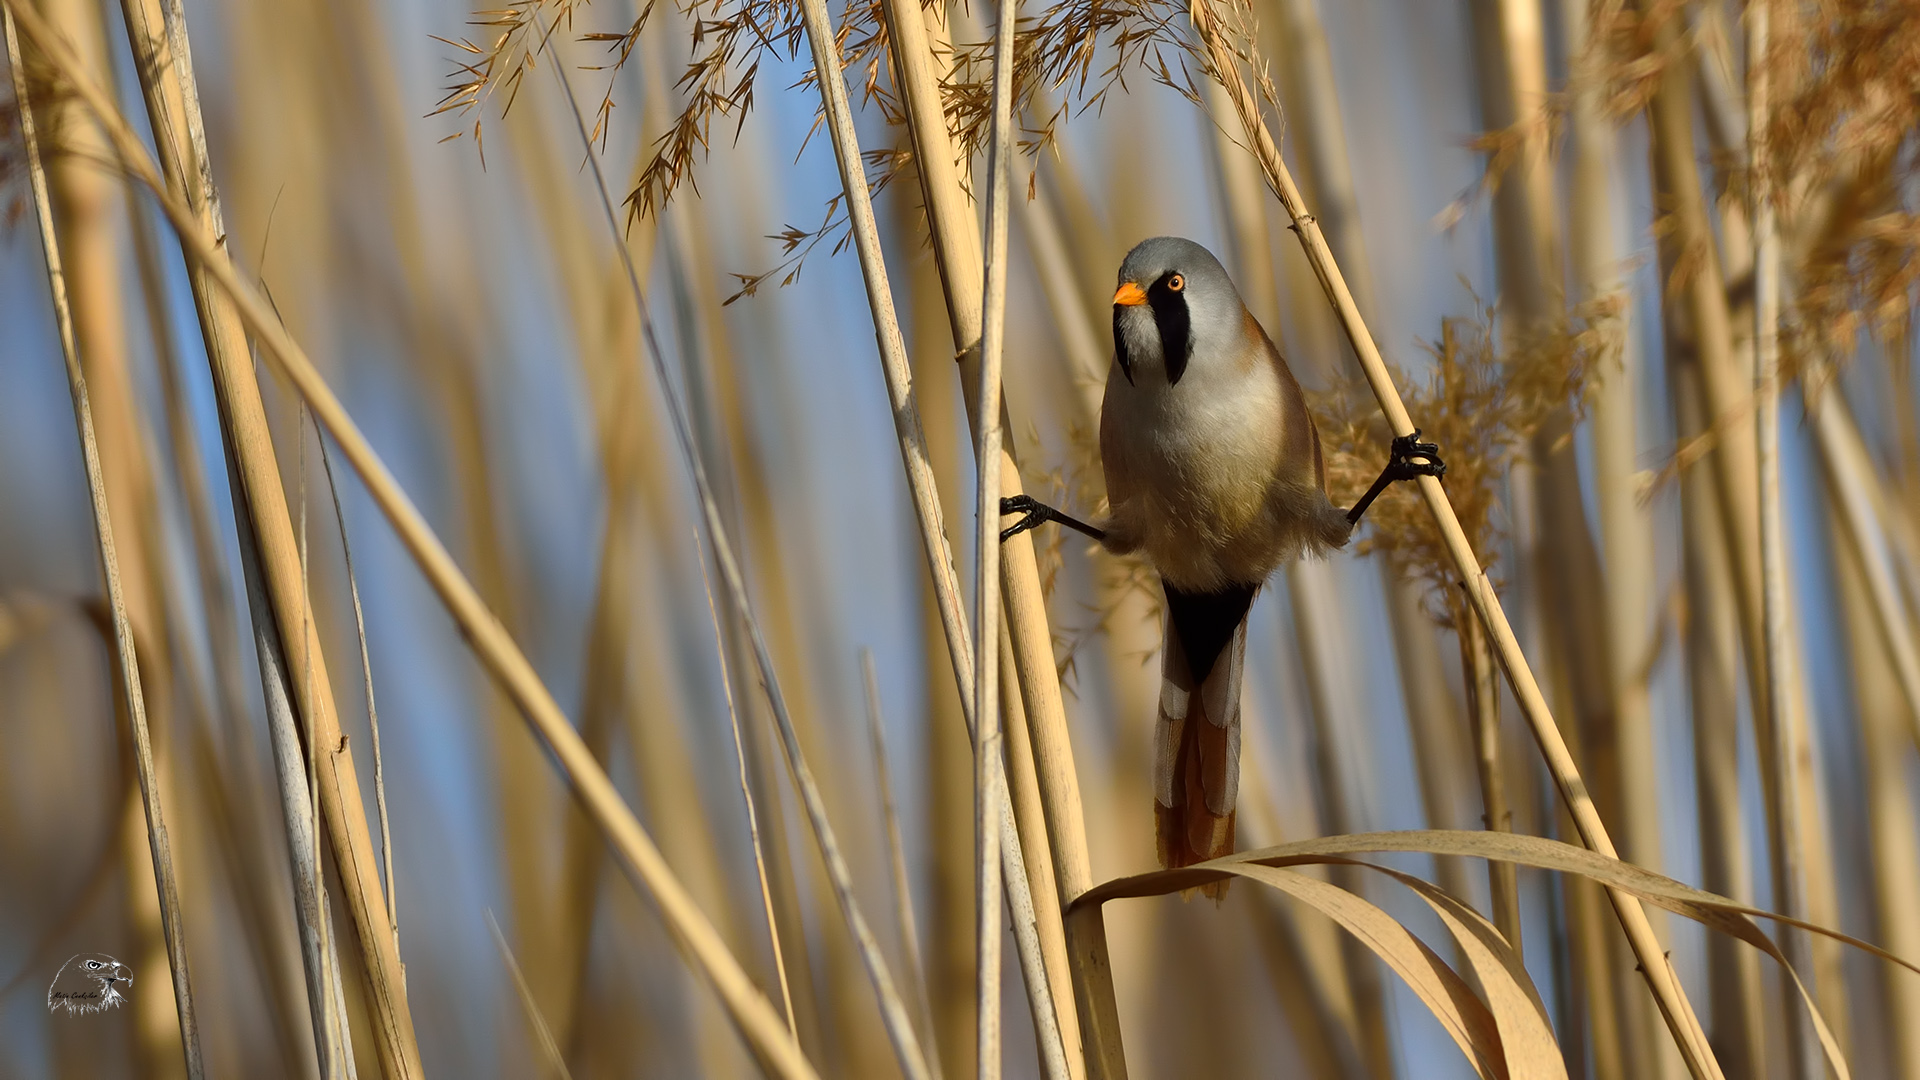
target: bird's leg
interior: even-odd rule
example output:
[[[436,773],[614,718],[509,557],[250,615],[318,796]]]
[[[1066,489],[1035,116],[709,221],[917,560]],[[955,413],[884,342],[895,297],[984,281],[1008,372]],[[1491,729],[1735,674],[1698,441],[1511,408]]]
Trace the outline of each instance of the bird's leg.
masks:
[[[1000,508],[1003,515],[1023,514],[1022,519],[1001,532],[1000,537],[1003,542],[1016,535],[1052,521],[1076,530],[1098,541],[1105,542],[1106,532],[1023,494],[1001,499]]]
[[[1419,476],[1444,477],[1446,467],[1438,454],[1437,444],[1418,441],[1421,432],[1417,429],[1410,434],[1394,438],[1391,443],[1389,461],[1376,481],[1362,497],[1347,513],[1348,523],[1356,525],[1375,499],[1393,482],[1413,479]]]

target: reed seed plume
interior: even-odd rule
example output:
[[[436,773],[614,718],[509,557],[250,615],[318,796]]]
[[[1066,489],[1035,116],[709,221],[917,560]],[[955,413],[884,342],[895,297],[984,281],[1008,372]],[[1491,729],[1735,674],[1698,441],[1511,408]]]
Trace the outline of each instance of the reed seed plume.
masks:
[[[1811,363],[1847,355],[1863,331],[1888,341],[1910,333],[1910,314],[1920,282],[1920,188],[1920,148],[1912,134],[1920,124],[1920,5],[1909,0],[1823,0],[1817,4],[1787,5],[1765,61],[1783,98],[1768,131],[1769,162],[1785,235],[1801,240],[1791,272],[1800,282],[1784,345],[1789,375]]]
[[[1534,433],[1560,411],[1583,408],[1604,364],[1617,362],[1619,326],[1612,298],[1589,303],[1564,323],[1505,335],[1494,306],[1474,296],[1475,314],[1443,318],[1439,339],[1421,344],[1433,361],[1425,381],[1397,371],[1410,411],[1421,423],[1422,437],[1447,448],[1445,486],[1466,533],[1491,575],[1507,536],[1502,494],[1512,465],[1523,456]],[[1357,544],[1360,553],[1386,552],[1430,586],[1430,613],[1445,625],[1459,627],[1468,616],[1452,560],[1416,495],[1405,488],[1393,488],[1368,511],[1369,530]],[[1358,496],[1377,473],[1389,439],[1385,424],[1359,387],[1342,387],[1318,396],[1319,427],[1325,444],[1328,488],[1337,502]]]

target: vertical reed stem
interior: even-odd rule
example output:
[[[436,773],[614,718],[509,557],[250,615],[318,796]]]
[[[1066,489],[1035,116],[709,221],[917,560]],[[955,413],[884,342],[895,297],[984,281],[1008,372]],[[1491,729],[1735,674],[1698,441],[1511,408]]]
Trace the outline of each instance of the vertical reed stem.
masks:
[[[1776,229],[1771,158],[1767,139],[1771,121],[1770,0],[1752,0],[1747,8],[1748,183],[1755,259],[1754,362],[1752,377],[1756,416],[1756,450],[1766,711],[1781,794],[1783,851],[1796,857],[1799,852],[1796,715],[1789,705],[1793,658],[1789,639],[1788,586],[1779,465],[1779,315],[1781,262]],[[1804,1010],[1789,998],[1784,1001],[1790,1074],[1812,1080],[1825,1075],[1820,1050]],[[1776,870],[1776,880],[1785,888],[1773,901],[1783,913],[1799,916],[1806,911],[1805,884],[1797,857]],[[1813,977],[1812,954],[1805,934],[1783,926],[1784,946],[1798,969]]]
[[[6,48],[34,205],[77,432],[80,439],[100,562],[107,592],[120,678],[136,753],[136,764],[186,1070],[190,1080],[202,1080],[205,1074],[197,1026],[173,854],[162,808],[132,626],[122,585],[102,465],[85,378],[81,366],[33,109],[29,97],[23,58],[10,7],[0,12],[3,17]]]
[[[1482,793],[1484,829],[1506,833],[1512,831],[1512,812],[1508,801],[1500,749],[1501,740],[1498,677],[1483,629],[1474,619],[1465,618],[1459,628],[1470,728]],[[1518,955],[1521,945],[1521,928],[1516,867],[1511,863],[1491,859],[1487,862],[1494,923]]]

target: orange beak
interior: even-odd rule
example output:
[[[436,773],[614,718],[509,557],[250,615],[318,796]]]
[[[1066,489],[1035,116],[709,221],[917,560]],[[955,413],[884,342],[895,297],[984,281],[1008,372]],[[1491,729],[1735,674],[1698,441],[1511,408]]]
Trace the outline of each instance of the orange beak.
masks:
[[[1114,306],[1136,306],[1147,302],[1147,294],[1136,282],[1125,282],[1116,292],[1113,299]]]

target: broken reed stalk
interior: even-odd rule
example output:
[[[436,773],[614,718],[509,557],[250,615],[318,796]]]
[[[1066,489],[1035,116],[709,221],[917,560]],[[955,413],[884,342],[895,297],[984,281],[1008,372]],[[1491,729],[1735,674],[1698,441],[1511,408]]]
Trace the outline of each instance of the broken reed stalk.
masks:
[[[995,825],[977,813],[976,837],[993,828],[1000,883],[977,907],[998,909],[998,893],[1005,888],[1044,1067],[1057,1080],[1070,1068],[1066,1023],[1071,1017],[1044,957],[1051,929],[1064,956],[1064,937],[1055,907],[1046,919],[1033,899],[1001,752],[981,753],[982,700],[997,706],[998,682],[970,639],[942,509],[913,392],[910,366],[894,303],[844,78],[829,74],[843,71],[839,49],[824,0],[805,0],[802,5],[828,128],[848,206],[848,214],[872,315],[896,431],[940,619],[961,700],[962,714],[975,741],[976,770],[989,769],[992,800],[987,805]],[[982,534],[993,533],[981,550],[999,559],[997,494],[990,515],[981,516]],[[987,572],[980,580],[993,582],[999,575]],[[998,650],[985,650],[997,661]],[[984,976],[975,985],[984,989]]]
[[[1000,621],[998,580],[1001,514],[999,508],[1003,412],[1000,397],[1002,364],[1004,357],[1010,163],[1012,147],[1011,83],[1018,0],[999,0],[996,21],[985,230],[981,370],[974,413],[981,418],[977,431],[976,557],[974,641],[997,640]],[[1003,756],[999,702],[999,648],[982,647],[976,651],[975,690],[975,785],[978,1071],[979,1080],[998,1080],[1001,1074],[1000,1025],[1001,921],[996,832],[992,826],[1002,774],[993,764]]]
[[[362,954],[370,1017],[381,1066],[388,1076],[411,1080],[423,1076],[398,954],[392,946],[370,833],[352,756],[346,752],[318,634],[310,615],[284,490],[245,333],[231,301],[207,283],[203,260],[189,257],[188,270],[219,409],[243,557],[257,559],[253,587],[263,599],[253,612],[263,677],[287,680],[287,685],[265,691],[270,701],[280,693],[317,734],[319,795],[344,894]],[[152,0],[122,0],[122,9],[164,179],[144,153],[130,157],[124,122],[56,35],[32,30],[46,25],[15,3],[16,18],[73,84],[88,87],[89,101],[129,168],[141,161],[156,193],[164,191],[188,217],[174,220],[175,229],[219,238],[208,251],[230,271],[221,247],[225,234],[199,109],[183,17],[176,2],[159,11]],[[310,995],[325,999],[327,981],[310,984]]]
[[[7,13],[4,26],[7,52],[34,207],[45,258],[45,268],[84,465],[100,561],[106,587],[121,685],[134,742],[136,768],[144,811],[186,1070],[189,1080],[202,1080],[205,1073],[194,1006],[178,886],[169,834],[164,819],[133,632],[122,585],[100,455],[85,378],[82,371],[34,114],[28,93],[26,71],[13,18]]]
[[[483,603],[444,547],[259,292],[239,275],[210,235],[205,222],[163,181],[150,156],[102,89],[76,73],[78,67],[68,48],[30,8],[13,0],[0,0],[14,13],[23,31],[48,57],[107,130],[134,179],[150,189],[181,240],[187,259],[223,290],[258,343],[310,405],[317,420],[333,436],[479,656],[545,740],[579,796],[631,872],[656,900],[675,938],[727,1004],[749,1043],[775,1076],[816,1077],[767,999],[757,990],[665,862],[521,652]]]
[[[1395,436],[1416,430],[1326,242],[1290,174],[1210,10],[1208,0],[1193,0],[1189,8],[1192,25],[1232,94],[1238,117],[1347,335]],[[1610,858],[1618,856],[1493,589],[1461,527],[1439,478],[1422,476],[1417,483],[1506,675],[1585,845]],[[1640,902],[1624,892],[1609,888],[1609,896],[1647,982],[1694,1077],[1722,1077],[1704,1033]]]

